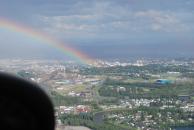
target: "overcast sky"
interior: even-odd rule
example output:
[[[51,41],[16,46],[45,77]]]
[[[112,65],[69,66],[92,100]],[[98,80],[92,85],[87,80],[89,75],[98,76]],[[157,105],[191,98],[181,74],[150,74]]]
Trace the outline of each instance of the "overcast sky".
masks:
[[[91,56],[97,58],[119,58],[142,57],[171,57],[194,56],[194,0],[30,0],[0,0],[0,17],[10,19],[50,34],[62,41],[69,44]],[[17,56],[28,55],[40,57],[51,57],[53,58],[62,57],[62,54],[48,47],[44,44],[38,44],[33,39],[25,38],[22,35],[4,30],[0,27],[0,49],[1,57],[6,57],[9,52],[9,56]]]

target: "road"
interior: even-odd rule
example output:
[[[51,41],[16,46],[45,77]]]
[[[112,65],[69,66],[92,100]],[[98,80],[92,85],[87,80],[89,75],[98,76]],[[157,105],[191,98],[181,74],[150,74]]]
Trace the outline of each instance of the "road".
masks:
[[[92,130],[88,128],[87,127],[79,126],[78,126],[61,126],[56,129],[57,130]]]

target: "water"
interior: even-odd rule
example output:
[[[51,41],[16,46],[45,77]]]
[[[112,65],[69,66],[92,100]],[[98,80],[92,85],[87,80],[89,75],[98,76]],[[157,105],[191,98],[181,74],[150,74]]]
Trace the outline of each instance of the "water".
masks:
[[[191,127],[177,127],[173,129],[177,130],[194,130],[194,126],[189,126]]]
[[[95,114],[94,118],[94,122],[97,124],[102,124],[103,122],[104,117],[104,113],[102,112]]]

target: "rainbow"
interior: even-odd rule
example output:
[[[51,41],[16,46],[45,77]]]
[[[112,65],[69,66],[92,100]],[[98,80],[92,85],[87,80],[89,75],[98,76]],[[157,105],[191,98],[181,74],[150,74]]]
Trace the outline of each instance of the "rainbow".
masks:
[[[0,28],[2,28],[10,31],[24,34],[31,38],[38,40],[42,43],[48,44],[48,45],[57,49],[61,51],[66,55],[70,57],[75,59],[77,61],[84,64],[90,64],[90,66],[93,62],[92,58],[91,58],[82,52],[69,46],[70,45],[65,44],[51,36],[47,34],[34,29],[31,27],[22,25],[16,22],[14,22],[11,20],[6,19],[4,18],[0,18]]]

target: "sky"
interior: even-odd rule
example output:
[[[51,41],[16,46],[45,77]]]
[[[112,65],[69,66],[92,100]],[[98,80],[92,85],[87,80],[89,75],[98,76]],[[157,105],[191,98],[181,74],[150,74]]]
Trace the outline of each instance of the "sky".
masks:
[[[0,0],[0,18],[5,18],[46,33],[54,37],[67,44],[68,44],[94,58],[127,58],[125,59],[135,57],[139,58],[144,57],[194,57],[194,0]],[[47,46],[22,35],[0,28],[0,58],[7,57],[23,57],[56,58],[60,58],[64,55],[55,49]]]

